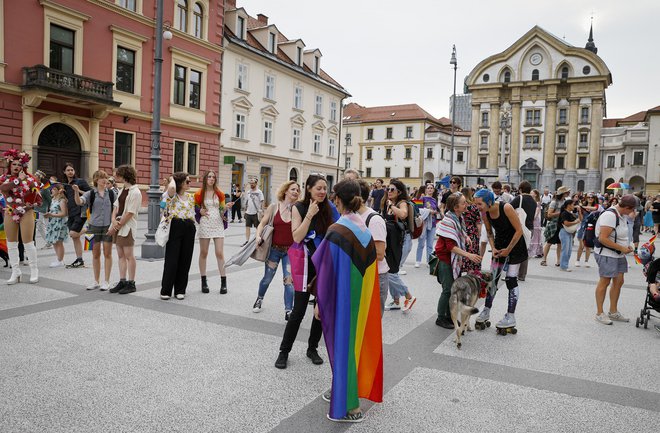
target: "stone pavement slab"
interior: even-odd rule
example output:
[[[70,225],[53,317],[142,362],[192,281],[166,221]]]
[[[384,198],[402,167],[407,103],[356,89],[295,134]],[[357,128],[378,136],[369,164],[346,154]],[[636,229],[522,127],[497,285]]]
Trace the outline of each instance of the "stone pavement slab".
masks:
[[[43,286],[43,282],[36,284],[27,284],[21,283],[10,286],[3,285],[2,290],[0,290],[0,310],[5,310],[52,301],[74,296],[74,295],[61,291],[47,288]]]

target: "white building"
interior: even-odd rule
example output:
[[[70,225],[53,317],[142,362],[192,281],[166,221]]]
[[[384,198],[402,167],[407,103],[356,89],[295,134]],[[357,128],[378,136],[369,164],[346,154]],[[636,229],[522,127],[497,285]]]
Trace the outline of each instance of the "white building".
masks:
[[[660,194],[660,105],[647,111],[645,119],[649,127],[649,142],[647,167],[646,190],[647,194]]]
[[[645,191],[649,144],[649,131],[648,124],[644,122],[647,112],[643,111],[623,119],[607,119],[603,121],[603,127],[601,131],[601,156],[602,160],[601,169],[603,184],[601,191],[605,191],[608,185],[614,182],[625,182],[631,184],[631,192]],[[578,191],[583,190],[580,186],[578,182]]]
[[[454,175],[464,178],[467,173],[467,164],[469,160],[470,131],[462,131],[456,127],[454,133],[454,157],[453,172],[451,172],[451,122],[445,118],[438,119],[443,126],[432,125],[428,127],[425,132],[423,175],[423,180],[438,180],[447,175]]]
[[[338,145],[340,136],[342,100],[350,95],[320,67],[322,55],[319,49],[307,49],[302,39],[289,40],[263,14],[253,18],[242,8],[236,8],[235,1],[226,1],[221,122],[225,131],[222,137],[220,177],[226,183],[225,188],[231,183],[244,187],[249,177],[257,177],[268,202],[272,200],[278,186],[291,178],[302,183],[309,174],[318,172],[327,175],[329,183],[333,184],[338,174]]]

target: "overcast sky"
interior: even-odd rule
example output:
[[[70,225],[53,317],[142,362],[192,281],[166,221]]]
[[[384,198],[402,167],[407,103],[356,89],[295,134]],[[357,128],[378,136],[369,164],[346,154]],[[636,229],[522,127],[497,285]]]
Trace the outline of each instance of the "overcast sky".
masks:
[[[657,40],[660,12],[660,1],[656,0],[566,0],[540,1],[504,0],[492,1],[462,0],[449,2],[440,0],[335,0],[331,2],[319,2],[307,0],[238,0],[237,4],[253,16],[262,13],[289,39],[302,38],[308,48],[319,48],[323,55],[321,66],[353,95],[349,101],[368,106],[416,103],[436,117],[449,116],[449,98],[453,89],[453,70],[450,63],[452,44],[456,45],[458,58],[457,93],[462,93],[462,81],[477,63],[489,56],[503,51],[534,26],[538,25],[574,46],[584,47],[587,41],[591,14],[594,16],[594,39],[600,56],[608,66],[613,76],[613,84],[607,89],[607,118],[623,117],[660,105],[660,58]]]

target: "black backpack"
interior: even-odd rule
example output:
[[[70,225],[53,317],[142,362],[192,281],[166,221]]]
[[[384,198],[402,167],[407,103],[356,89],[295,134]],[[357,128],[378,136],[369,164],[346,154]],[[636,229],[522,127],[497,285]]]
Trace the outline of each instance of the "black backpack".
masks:
[[[619,225],[619,219],[620,219],[618,214],[614,208],[609,208],[597,214],[597,219],[606,212],[610,211],[614,212],[616,217],[616,221],[614,229],[614,242],[617,243],[617,229]],[[594,238],[593,243],[595,248],[600,248],[600,253],[605,248],[609,249],[616,252],[618,255],[622,253],[619,251],[601,244],[597,236],[595,236],[595,221],[594,223]]]
[[[96,190],[92,189],[91,192],[88,206],[88,210],[91,216],[91,213],[93,209],[93,204],[95,200],[96,194]],[[111,206],[114,204],[115,200],[115,194],[113,190],[111,189],[106,189],[106,191],[109,195]],[[82,216],[87,218],[87,215]]]

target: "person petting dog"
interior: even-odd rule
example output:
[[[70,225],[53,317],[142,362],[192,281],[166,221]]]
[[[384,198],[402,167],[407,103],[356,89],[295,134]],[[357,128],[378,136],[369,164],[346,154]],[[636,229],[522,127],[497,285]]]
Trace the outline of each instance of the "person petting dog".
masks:
[[[447,197],[445,205],[446,214],[440,222],[438,230],[439,237],[435,246],[436,255],[439,261],[437,279],[442,286],[442,292],[438,302],[436,325],[449,329],[455,329],[450,315],[449,300],[451,293],[451,288],[456,278],[460,277],[462,259],[463,257],[475,263],[481,263],[482,257],[477,254],[466,252],[472,241],[467,235],[462,214],[467,210],[467,200],[461,193],[453,193]]]
[[[520,264],[528,259],[527,247],[524,240],[522,226],[514,207],[510,204],[502,202],[496,202],[494,194],[484,188],[475,194],[475,201],[481,212],[486,214],[484,221],[488,238],[493,254],[491,269],[493,273],[494,282],[486,297],[485,306],[477,318],[477,322],[485,323],[490,319],[490,312],[496,292],[497,284],[501,273],[506,273],[505,282],[509,291],[508,308],[504,318],[496,324],[496,328],[507,330],[516,327],[515,311],[519,295],[519,289],[517,280]]]

